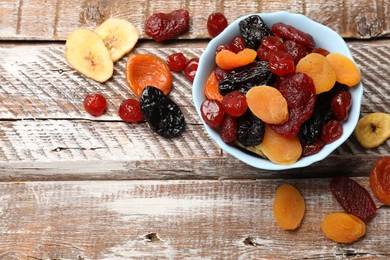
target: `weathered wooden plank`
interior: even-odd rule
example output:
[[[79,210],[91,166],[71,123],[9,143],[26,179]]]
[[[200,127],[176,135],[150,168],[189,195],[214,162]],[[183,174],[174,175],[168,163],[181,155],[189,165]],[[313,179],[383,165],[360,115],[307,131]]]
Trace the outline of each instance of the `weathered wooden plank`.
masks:
[[[389,218],[390,208],[380,207],[374,219],[367,224],[367,233],[360,241],[347,245],[341,245],[326,239],[320,230],[321,220],[329,213],[343,211],[329,190],[329,179],[305,179],[290,180],[224,181],[184,181],[54,182],[0,183],[0,215],[2,220],[0,226],[0,256],[4,259],[260,259],[288,258],[329,259],[351,257],[386,258],[390,257],[388,249],[390,226]],[[278,227],[273,217],[272,206],[275,190],[281,183],[291,183],[301,190],[306,202],[306,213],[300,229],[293,232],[284,231]],[[360,183],[369,189],[368,178],[355,178]]]
[[[168,12],[180,8],[189,10],[191,19],[190,30],[180,38],[198,39],[210,37],[207,32],[206,25],[208,15],[216,11],[224,13],[230,22],[245,14],[257,12],[272,12],[284,10],[296,13],[302,13],[316,21],[326,25],[340,33],[343,37],[362,38],[389,37],[390,33],[389,23],[390,17],[388,0],[377,0],[373,1],[353,0],[343,1],[333,0],[329,1],[309,0],[302,1],[298,0],[290,1],[287,6],[283,0],[273,1],[240,1],[236,0],[208,1],[202,0],[184,1],[173,0],[165,1],[154,1],[134,0],[130,2],[123,0],[108,1],[100,0],[74,0],[65,2],[58,0],[44,2],[44,8],[41,0],[0,0],[0,39],[7,40],[64,40],[74,30],[79,27],[94,28],[109,17],[117,17],[127,19],[133,23],[141,32],[143,38],[147,38],[144,32],[145,19],[155,12]]]

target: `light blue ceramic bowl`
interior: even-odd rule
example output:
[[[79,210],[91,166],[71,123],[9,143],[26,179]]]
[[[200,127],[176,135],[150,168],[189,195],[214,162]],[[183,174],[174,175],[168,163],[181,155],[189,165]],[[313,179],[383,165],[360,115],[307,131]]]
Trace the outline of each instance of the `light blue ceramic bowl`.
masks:
[[[349,138],[355,128],[359,118],[361,102],[363,93],[363,85],[361,83],[350,89],[352,97],[352,105],[348,120],[343,123],[343,134],[341,138],[332,143],[327,145],[317,154],[299,159],[296,163],[289,165],[279,165],[258,156],[242,150],[233,145],[224,143],[217,132],[202,121],[207,132],[214,141],[225,151],[243,162],[259,169],[272,170],[282,170],[305,167],[310,165],[325,158]],[[277,12],[273,13],[262,13],[258,14],[270,28],[275,22],[283,22],[291,25],[313,36],[317,47],[321,47],[326,49],[331,52],[336,52],[341,53],[352,59],[352,56],[347,45],[340,35],[331,29],[312,20],[300,14],[293,14],[286,12]],[[207,78],[215,66],[215,50],[218,44],[229,44],[230,40],[239,34],[239,28],[238,23],[248,15],[240,18],[232,23],[219,35],[210,41],[210,42],[200,58],[199,65],[193,85],[193,99],[197,112],[201,118],[200,108],[201,104],[205,99],[204,88]]]

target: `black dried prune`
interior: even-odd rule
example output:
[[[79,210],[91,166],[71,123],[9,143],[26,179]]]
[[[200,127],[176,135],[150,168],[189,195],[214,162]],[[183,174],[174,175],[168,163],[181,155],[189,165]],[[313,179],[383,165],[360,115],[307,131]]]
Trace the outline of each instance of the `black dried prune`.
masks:
[[[271,86],[276,80],[276,75],[270,72],[267,62],[263,61],[257,61],[245,66],[239,68],[230,72],[224,79],[219,82],[218,88],[220,93],[224,95],[234,90],[238,90],[243,93],[246,94],[248,90],[254,86],[265,85]]]
[[[166,138],[170,138],[178,136],[185,128],[185,121],[184,116],[182,112],[176,103],[175,103],[159,89],[155,87],[151,86],[146,86],[143,90],[140,100],[141,105],[141,109],[143,113],[145,119],[149,125],[152,130],[156,132],[160,135]]]
[[[237,141],[245,147],[249,147],[259,145],[263,141],[265,129],[265,124],[262,120],[257,117],[248,109],[246,113],[237,119],[238,132],[238,136]]]
[[[273,35],[272,32],[267,26],[259,15],[252,15],[244,19],[239,22],[239,27],[241,35],[244,39],[246,47],[249,48],[256,50],[259,48],[261,41],[264,36],[269,36]]]

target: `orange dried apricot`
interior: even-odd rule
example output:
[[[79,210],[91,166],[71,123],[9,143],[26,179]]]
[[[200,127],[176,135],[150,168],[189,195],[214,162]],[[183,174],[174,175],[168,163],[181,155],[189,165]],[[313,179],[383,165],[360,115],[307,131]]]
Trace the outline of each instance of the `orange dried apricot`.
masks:
[[[353,61],[349,58],[339,53],[331,53],[326,56],[326,58],[330,63],[332,67],[336,74],[336,81],[342,84],[344,84],[350,87],[351,87],[359,83],[361,79],[361,75],[359,70]]]
[[[222,102],[223,96],[219,93],[218,88],[218,81],[215,75],[214,71],[212,71],[207,80],[205,86],[204,93],[207,99],[212,100],[217,100],[220,102]]]
[[[390,206],[390,157],[382,157],[375,162],[370,174],[370,184],[371,188],[375,195],[380,201],[389,206]]]
[[[257,86],[250,89],[246,94],[248,107],[254,115],[262,120],[266,123],[279,125],[284,123],[288,120],[289,116],[287,101],[280,92],[280,91],[273,87],[264,85],[262,86]]]
[[[265,126],[265,131],[263,141],[259,146],[264,155],[271,161],[277,164],[285,165],[289,165],[295,163],[301,156],[302,152],[302,148],[301,144],[299,140],[296,136],[287,137],[283,135],[278,133],[274,130],[267,124]]]
[[[333,68],[330,63],[323,55],[316,53],[311,53],[306,56],[300,60],[296,66],[296,72],[304,73],[313,79],[314,84],[316,89],[316,94],[319,94],[323,92],[329,91],[335,84],[336,80],[336,74]]]
[[[171,91],[172,85],[172,76],[168,66],[164,61],[157,57],[152,55],[146,54],[133,54],[129,56],[126,67],[126,80],[130,88],[135,95],[140,99],[143,89],[147,86],[152,86],[157,88],[164,92],[165,96]]]
[[[331,213],[325,217],[321,225],[321,229],[325,236],[330,239],[336,242],[341,243],[352,243],[360,238],[365,235],[366,231],[366,226],[364,222],[360,219],[352,214],[344,213]]]
[[[299,190],[293,186],[289,184],[283,184],[277,189],[274,200],[273,207],[274,216],[277,222],[280,227],[286,230],[293,230],[299,227],[304,216],[305,210],[305,202]]]
[[[241,51],[237,53],[225,49],[217,53],[215,61],[216,61],[217,66],[224,70],[231,70],[252,63],[255,59],[258,53],[254,50],[249,48],[246,48]]]

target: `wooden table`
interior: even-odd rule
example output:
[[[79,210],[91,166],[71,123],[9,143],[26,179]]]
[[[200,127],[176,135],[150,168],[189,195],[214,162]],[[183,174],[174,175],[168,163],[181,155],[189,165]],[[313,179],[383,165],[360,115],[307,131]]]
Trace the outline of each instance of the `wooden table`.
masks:
[[[390,94],[390,4],[389,0],[374,1],[356,0],[341,1],[293,0],[286,4],[284,0],[268,1],[214,1],[198,0],[188,1],[168,0],[164,1],[124,0],[111,1],[95,0],[44,1],[36,0],[0,0],[0,181],[0,259],[186,259],[337,258],[390,258],[390,209],[375,200],[379,208],[376,217],[367,224],[367,235],[356,243],[344,245],[330,241],[320,232],[320,224],[326,214],[343,210],[329,191],[329,182],[332,177],[340,174],[350,176],[371,191],[368,181],[370,169],[377,158],[390,155],[390,141],[375,149],[365,150],[357,142],[353,136],[326,159],[307,168],[277,172],[261,170],[248,166],[222,151],[206,134],[194,109],[191,93],[191,85],[181,73],[173,73],[174,86],[171,96],[180,106],[185,114],[188,125],[183,136],[171,140],[163,139],[152,132],[145,123],[135,125],[122,122],[116,113],[122,99],[133,97],[125,81],[124,71],[126,58],[115,64],[114,77],[103,85],[82,76],[69,67],[64,57],[64,42],[69,34],[79,27],[94,28],[109,17],[126,18],[134,24],[143,34],[133,53],[149,53],[164,59],[171,53],[182,51],[188,58],[199,57],[210,39],[206,29],[206,21],[209,14],[216,11],[223,12],[231,22],[242,15],[254,12],[270,12],[282,10],[303,14],[335,30],[345,37],[354,57],[362,72],[364,93],[361,115],[376,111],[390,112],[389,98]],[[307,210],[302,225],[297,231],[289,232],[279,229],[273,217],[272,206],[275,190],[281,183],[291,183],[300,189],[306,201]],[[155,43],[144,34],[144,20],[155,12],[167,12],[181,8],[189,10],[191,18],[190,30],[178,39],[164,43]],[[103,117],[91,117],[84,111],[82,101],[87,93],[101,92],[108,98],[108,109]]]

